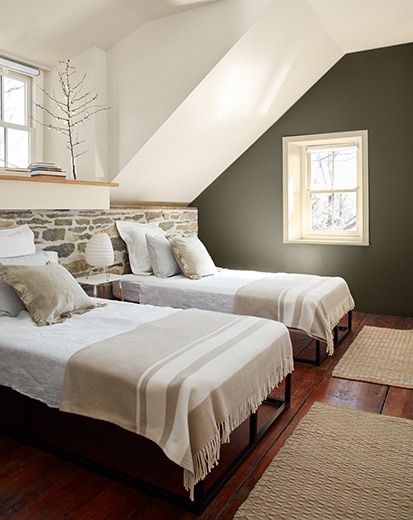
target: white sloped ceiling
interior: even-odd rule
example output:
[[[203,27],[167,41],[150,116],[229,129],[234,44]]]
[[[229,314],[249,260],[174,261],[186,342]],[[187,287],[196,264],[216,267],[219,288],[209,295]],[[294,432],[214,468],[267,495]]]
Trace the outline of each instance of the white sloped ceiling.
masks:
[[[329,35],[314,12],[305,0],[290,0],[286,2],[275,2],[264,12],[139,150],[114,179],[120,185],[112,192],[111,199],[114,204],[133,204],[139,202],[161,202],[181,204],[189,203],[232,163],[241,154],[342,56],[342,52]]]

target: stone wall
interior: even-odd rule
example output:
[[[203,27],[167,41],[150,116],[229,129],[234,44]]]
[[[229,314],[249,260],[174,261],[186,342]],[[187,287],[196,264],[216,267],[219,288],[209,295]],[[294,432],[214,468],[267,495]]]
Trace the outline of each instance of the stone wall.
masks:
[[[95,234],[99,232],[106,232],[110,237],[113,245],[115,256],[115,264],[109,268],[110,272],[120,274],[129,273],[130,269],[125,242],[120,238],[115,224],[117,220],[124,220],[142,223],[157,223],[165,232],[187,234],[198,233],[197,208],[137,208],[139,209],[98,210],[0,210],[0,228],[28,224],[34,233],[37,249],[57,251],[61,262],[74,276],[86,275],[89,270],[89,266],[85,259],[85,249],[87,241]]]

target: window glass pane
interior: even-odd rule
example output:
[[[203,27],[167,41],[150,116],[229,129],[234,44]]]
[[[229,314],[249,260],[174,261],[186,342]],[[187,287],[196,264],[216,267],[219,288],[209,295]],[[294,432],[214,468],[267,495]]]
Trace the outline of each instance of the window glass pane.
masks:
[[[355,148],[350,150],[336,151],[334,153],[334,189],[353,189],[357,187],[357,152]]]
[[[332,229],[333,207],[332,202],[333,202],[333,198],[332,194],[311,194],[310,198],[311,210],[311,231],[326,231]]]
[[[26,124],[26,93],[25,82],[20,80],[4,77],[4,107],[3,120],[8,123],[24,125]]]
[[[335,193],[334,198],[334,229],[344,231],[352,231],[356,230],[357,221],[356,204],[356,194],[354,193]]]
[[[333,156],[333,152],[326,151],[324,152],[309,152],[310,160],[310,169],[311,173],[310,184],[311,189],[332,189],[332,174]]]
[[[27,131],[20,130],[8,129],[7,138],[7,158],[8,156],[7,165],[8,167],[21,168],[27,168],[29,161],[28,153],[29,149],[29,135]]]

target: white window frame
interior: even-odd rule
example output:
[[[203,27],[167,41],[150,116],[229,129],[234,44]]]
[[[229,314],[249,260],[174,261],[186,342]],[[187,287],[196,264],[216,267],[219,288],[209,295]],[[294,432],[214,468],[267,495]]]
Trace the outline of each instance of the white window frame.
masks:
[[[0,75],[7,78],[16,79],[25,83],[25,109],[26,119],[25,124],[17,124],[6,122],[3,119],[2,114],[0,114],[0,130],[2,133],[4,128],[9,129],[14,129],[27,132],[28,136],[28,163],[30,163],[34,154],[35,143],[34,142],[34,134],[35,130],[32,117],[32,107],[34,83],[32,74],[20,73],[11,69],[0,67]],[[11,166],[7,164],[7,153],[5,149],[5,165],[3,168],[0,164],[0,170],[7,172],[7,170],[16,170]],[[0,95],[4,95],[2,91]],[[21,168],[17,168],[18,171]]]
[[[368,130],[285,137],[283,139],[283,243],[330,244],[369,246],[368,172]],[[308,162],[307,148],[318,147],[342,148],[343,147],[353,146],[357,147],[357,187],[355,188],[356,198],[357,225],[355,231],[313,231],[308,224],[311,217],[310,212],[309,195],[310,191],[308,185],[309,178],[307,166]]]

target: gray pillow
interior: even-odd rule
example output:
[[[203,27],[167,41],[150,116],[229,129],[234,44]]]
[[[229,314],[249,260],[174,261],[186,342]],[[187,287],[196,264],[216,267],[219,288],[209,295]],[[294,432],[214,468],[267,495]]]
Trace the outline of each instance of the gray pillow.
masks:
[[[153,272],[157,277],[164,278],[170,277],[180,273],[181,270],[174,257],[170,243],[165,236],[162,236],[146,234],[146,241]]]
[[[17,265],[11,266],[0,265],[0,277],[16,291],[37,325],[42,326],[61,322],[75,314],[81,314],[98,306],[84,291],[72,275],[62,266],[58,264],[48,264],[43,266],[25,266]]]
[[[23,303],[12,287],[0,279],[0,317],[3,316],[15,317],[25,308]],[[58,263],[58,254],[54,251],[37,251],[36,253],[12,257],[0,257],[0,264],[7,265],[46,265],[47,262]]]

